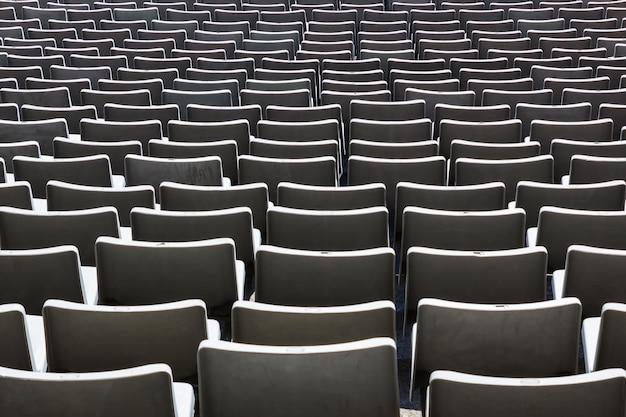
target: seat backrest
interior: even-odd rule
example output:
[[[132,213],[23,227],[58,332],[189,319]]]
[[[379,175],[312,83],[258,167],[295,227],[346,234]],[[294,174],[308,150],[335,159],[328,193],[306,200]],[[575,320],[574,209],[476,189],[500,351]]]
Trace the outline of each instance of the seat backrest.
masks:
[[[383,184],[377,183],[358,186],[332,187],[326,187],[310,186],[293,183],[279,183],[277,190],[277,205],[294,208],[320,210],[332,210],[353,209],[377,206],[385,206],[385,188]]]
[[[618,179],[626,179],[626,157],[609,157],[580,155],[571,156],[569,182],[572,184],[577,184],[606,181]]]
[[[623,357],[621,353],[626,345],[623,334],[624,322],[626,315],[626,309],[624,304],[615,302],[611,302],[605,304],[602,308],[600,319],[599,329],[594,360],[594,370],[618,367],[623,367],[624,363]]]
[[[32,191],[29,183],[24,181],[19,181],[11,183],[0,183],[0,206],[6,206],[25,209],[32,210],[33,206],[33,200]]]
[[[408,120],[392,121],[384,121],[360,119],[353,117],[350,122],[350,140],[356,139],[383,142],[416,142],[426,140],[430,140],[432,136],[432,123],[430,119],[424,118]]]
[[[440,122],[439,131],[440,154],[448,158],[450,157],[450,145],[453,140],[458,139],[489,143],[519,143],[522,139],[522,124],[520,120],[514,119],[495,121],[472,121],[445,119]]]
[[[19,415],[25,417],[40,416],[43,410],[52,415],[62,415],[68,417],[77,417],[87,414],[94,413],[109,417],[128,414],[139,417],[176,417],[172,380],[172,373],[168,366],[161,364],[154,364],[135,368],[94,373],[38,373],[2,368],[0,383],[2,395],[0,397],[0,412],[4,415]]]
[[[364,417],[388,417],[397,416],[399,412],[396,354],[395,342],[388,338],[374,338],[351,343],[291,348],[212,341],[201,342],[198,353],[200,416],[205,417],[216,415],[232,417],[250,413],[280,417],[292,416],[295,411],[303,417],[317,416],[321,412],[330,417],[345,416],[347,403],[353,412]],[[342,378],[336,377],[338,371]],[[224,401],[216,401],[219,397]]]
[[[350,112],[351,118],[357,118],[369,120],[410,120],[423,118],[425,115],[425,102],[421,100],[417,100],[396,102],[375,102],[360,100],[353,100],[350,105]]]
[[[264,237],[266,230],[266,213],[269,201],[267,185],[258,183],[227,187],[218,186],[214,187],[182,184],[167,182],[163,182],[160,187],[161,203],[161,210],[196,211],[222,209],[238,207],[249,207],[252,211],[254,227],[260,230]]]
[[[24,307],[19,304],[0,304],[0,334],[5,343],[0,344],[0,366],[14,369],[29,370],[33,370],[32,350],[30,341],[28,335],[26,313]]]
[[[549,184],[529,181],[520,181],[517,186],[515,202],[515,206],[524,209],[526,213],[526,227],[536,227],[540,209],[544,206],[551,206],[575,209],[594,210],[613,210],[620,211],[624,209],[626,185],[623,181],[617,180],[603,183],[572,185]]]
[[[608,118],[585,121],[561,121],[535,120],[531,122],[529,136],[531,140],[540,141],[543,155],[549,153],[552,140],[557,138],[583,141],[602,142],[612,141],[614,121]]]
[[[133,239],[154,242],[179,242],[220,238],[232,238],[235,242],[236,250],[236,258],[248,263],[254,262],[254,241],[251,209],[247,207],[235,207],[219,210],[182,212],[136,208],[131,211],[131,222]]]
[[[57,180],[84,185],[88,185],[106,187],[112,186],[112,175],[110,163],[108,156],[104,155],[96,155],[84,157],[47,159],[17,156],[13,159],[15,179],[28,181],[31,185],[34,198],[46,198],[46,185],[49,180]]]
[[[69,89],[66,87],[51,87],[53,88],[30,89],[26,90],[22,89],[16,89],[4,88],[0,89],[0,98],[2,102],[9,103],[9,102],[18,104],[20,107],[24,104],[52,107],[69,107],[71,104]]]
[[[508,209],[488,211],[465,212],[427,209],[419,207],[406,207],[403,212],[402,241],[402,255],[412,246],[421,246],[441,249],[483,251],[512,249],[524,247],[525,237],[525,212],[521,209]]]
[[[42,155],[53,155],[52,144],[54,137],[69,137],[69,133],[67,123],[65,119],[56,118],[47,120],[26,122],[27,121],[20,121],[0,120],[0,142],[15,142],[29,140],[33,140],[39,143]]]
[[[461,417],[467,409],[471,409],[484,416],[497,416],[503,413],[512,417],[521,417],[529,413],[538,417],[546,417],[554,415],[584,416],[596,412],[608,417],[624,415],[624,394],[626,375],[623,370],[612,369],[598,373],[546,378],[510,378],[479,376],[449,371],[436,371],[431,376],[428,398],[428,414],[433,417]],[[574,398],[586,398],[585,404],[575,404]],[[454,401],[449,398],[459,399]]]
[[[180,112],[178,106],[174,104],[169,104],[146,106],[123,105],[111,103],[106,103],[104,107],[105,120],[121,122],[150,121],[160,121],[162,129],[162,136],[168,136],[167,126],[170,120],[180,120]]]
[[[542,247],[489,251],[459,251],[435,249],[423,247],[410,247],[407,256],[407,282],[406,286],[404,324],[405,329],[415,320],[418,302],[423,298],[436,298],[461,302],[491,304],[504,304],[534,302],[546,300],[546,279],[547,251]],[[508,271],[505,278],[502,274],[504,270]]]
[[[261,246],[257,254],[256,266],[256,301],[266,303],[299,306],[335,306],[361,303],[380,300],[394,300],[395,295],[395,255],[391,248],[381,248],[356,251],[327,252],[298,250],[269,246]]]
[[[531,124],[536,119],[542,120],[561,121],[580,121],[591,120],[592,106],[589,102],[563,105],[541,105],[522,103],[517,104],[515,110],[515,118],[522,120],[522,136],[525,137],[529,135]]]
[[[453,302],[426,298],[418,303],[417,322],[414,326],[415,348],[413,359],[413,373],[411,391],[426,385],[431,372],[443,369],[491,376],[514,377],[541,377],[571,375],[577,373],[579,339],[581,320],[581,304],[575,298],[509,305],[489,305]]]
[[[43,309],[44,327],[46,334],[48,369],[57,372],[90,372],[122,368],[151,363],[167,363],[172,369],[174,379],[180,381],[194,381],[197,373],[195,354],[200,341],[208,338],[206,308],[201,300],[188,300],[165,304],[131,307],[89,306],[57,300],[48,300]]]
[[[233,305],[232,316],[232,341],[238,343],[291,346],[317,345],[349,342],[376,337],[387,337],[395,339],[395,306],[388,300],[345,306],[312,308],[306,307],[282,306],[246,301],[238,301]]]
[[[238,299],[238,284],[236,280],[236,264],[234,240],[226,238],[194,242],[139,242],[103,237],[96,241],[99,300],[100,304],[115,305],[137,305],[158,303],[195,298],[203,299],[210,315],[213,309],[226,306],[228,312],[233,302]]]
[[[492,160],[469,158],[458,158],[455,163],[455,184],[460,185],[478,184],[495,181],[500,181],[504,183],[506,187],[506,192],[505,199],[507,202],[515,200],[515,192],[518,182],[524,180],[551,183],[553,179],[553,167],[554,163],[552,155],[543,155],[525,158]]]
[[[154,139],[149,142],[148,154],[153,157],[162,158],[192,158],[208,156],[216,156],[220,158],[222,163],[223,175],[229,179],[231,183],[236,183],[238,176],[238,153],[237,142],[234,140],[223,140],[194,143],[173,141],[170,136],[169,140]]]
[[[53,211],[76,210],[110,206],[115,207],[118,212],[121,227],[130,227],[130,211],[135,207],[155,208],[155,189],[148,185],[129,186],[121,188],[107,187],[84,186],[52,180],[47,183],[46,190],[48,210]]]
[[[407,182],[398,182],[397,187],[395,212],[397,213],[395,225],[396,235],[399,235],[402,225],[402,213],[407,206],[414,206],[442,210],[470,211],[497,210],[505,208],[504,198],[505,192],[504,183],[498,182],[475,185],[450,187]]]
[[[457,105],[472,106],[475,100],[475,93],[471,91],[441,92],[424,90],[412,88],[407,88],[405,94],[405,100],[423,99],[425,102],[425,117],[434,120],[435,118],[435,105],[441,103]]]
[[[265,139],[289,141],[311,141],[333,139],[339,141],[339,121],[332,119],[306,122],[304,121],[298,122],[284,122],[265,120],[261,120],[257,125],[257,137]]]
[[[239,159],[239,184],[246,184],[262,182],[267,183],[270,201],[275,202],[278,183],[283,182],[296,182],[309,185],[337,186],[336,162],[335,158],[331,157],[304,158],[294,159],[269,158],[246,155],[242,155]]]
[[[82,264],[88,266],[95,266],[94,243],[99,236],[108,236],[119,237],[120,232],[117,211],[114,207],[103,207],[94,209],[78,210],[59,212],[39,212],[14,208],[2,207],[0,211],[0,244],[3,249],[32,249],[62,245],[73,245],[78,248]]]
[[[539,213],[536,244],[545,247],[548,251],[548,271],[551,272],[557,269],[563,269],[566,259],[567,250],[570,245],[579,244],[616,249],[626,249],[626,237],[621,233],[622,227],[626,227],[626,216],[623,211],[602,211],[580,210],[552,207],[542,207]]]
[[[160,158],[135,155],[130,154],[125,157],[125,175],[127,185],[152,185],[155,190],[159,188],[160,184],[164,181],[210,186],[222,185],[223,175],[221,159],[216,156],[212,156],[192,158]]]
[[[349,210],[314,210],[296,209],[277,206],[268,208],[267,215],[267,244],[296,249],[326,251],[356,250],[383,247],[389,246],[388,225],[388,210],[384,207],[373,207]]]
[[[0,303],[20,303],[27,314],[40,315],[44,302],[49,299],[53,298],[76,302],[85,302],[82,281],[81,265],[77,248],[65,245],[41,249],[15,250],[4,250],[0,252],[0,267],[3,272],[0,282]]]
[[[396,187],[399,182],[404,181],[434,185],[445,185],[445,158],[440,156],[410,159],[396,159],[372,158],[357,156],[351,156],[348,161],[348,184],[357,185],[378,182],[384,183],[387,191],[387,197],[386,204],[393,216],[394,215],[396,196]]]
[[[563,277],[563,289],[562,296],[580,298],[583,307],[582,314],[583,319],[590,317],[599,317],[602,313],[603,307],[606,303],[613,302],[622,303],[626,302],[626,291],[621,278],[621,271],[626,259],[626,251],[622,250],[602,248],[582,245],[571,245],[568,249]]]

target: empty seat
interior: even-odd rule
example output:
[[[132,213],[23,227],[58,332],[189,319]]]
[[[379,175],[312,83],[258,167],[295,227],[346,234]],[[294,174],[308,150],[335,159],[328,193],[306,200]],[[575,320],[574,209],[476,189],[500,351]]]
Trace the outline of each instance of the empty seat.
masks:
[[[273,305],[247,301],[238,301],[233,305],[232,316],[233,342],[237,343],[294,346],[317,345],[350,342],[375,337],[387,337],[395,339],[395,306],[389,301],[380,301],[355,305],[331,307],[321,307],[314,311],[307,307]]]
[[[24,181],[16,181],[16,182],[0,184],[0,205],[5,206],[20,208],[31,210],[34,204],[31,188],[29,183]]]
[[[565,267],[567,250],[570,245],[578,244],[617,249],[626,249],[626,240],[620,230],[626,219],[623,211],[599,211],[581,210],[551,207],[543,207],[539,213],[538,225],[536,229],[528,229],[528,246],[538,245],[546,247],[548,251],[548,273]]]
[[[3,250],[0,256],[0,263],[4,272],[0,284],[2,295],[0,299],[2,303],[20,303],[28,315],[40,315],[44,303],[47,299],[54,298],[90,304],[95,304],[97,297],[97,284],[93,268],[81,267],[77,248],[72,246],[58,246],[42,249],[12,250]]]
[[[623,332],[626,309],[623,303],[610,302],[605,304],[602,308],[601,315],[597,317],[588,318],[583,321],[582,335],[585,358],[585,365],[588,372],[604,369],[622,367],[624,363],[623,351],[624,345]]]
[[[210,332],[208,328],[216,326],[215,321],[208,322],[204,303],[199,300],[187,300],[164,304],[156,304],[121,308],[106,306],[90,306],[58,300],[48,300],[45,305],[42,312],[46,334],[48,367],[52,372],[88,372],[118,369],[152,363],[166,363],[172,368],[173,378],[178,381],[195,382],[197,374],[195,355],[199,341],[215,336],[215,332]]]
[[[552,139],[562,139],[582,141],[601,142],[611,141],[613,134],[613,121],[607,118],[584,121],[563,121],[535,120],[531,121],[529,136],[529,140],[541,142],[541,152],[545,154],[550,152]],[[555,179],[560,179],[560,177],[555,176]]]
[[[0,236],[2,249],[34,249],[62,245],[73,245],[77,247],[80,253],[81,264],[88,266],[95,266],[94,242],[100,236],[107,236],[120,237],[120,228],[116,210],[111,207],[105,207],[93,209],[41,213],[34,211],[4,207],[0,211]]]
[[[467,211],[483,211],[505,209],[504,201],[505,187],[503,183],[498,182],[464,186],[454,186],[430,185],[407,182],[398,182],[396,192],[396,200],[395,213],[402,213],[407,206],[414,206],[442,210]],[[402,227],[402,215],[397,215],[395,225],[396,234],[399,238]]]
[[[152,185],[156,191],[163,181],[168,181],[200,185],[222,185],[224,180],[222,169],[221,159],[216,156],[212,156],[193,158],[160,158],[129,154],[125,157],[125,174],[127,185]]]
[[[467,158],[457,158],[455,165],[455,177],[457,185],[464,185],[477,184],[495,181],[502,181],[506,186],[506,201],[513,201],[515,198],[515,190],[519,181],[526,180],[551,183],[553,178],[553,166],[554,162],[551,155],[544,155],[526,158],[494,160]]]
[[[268,208],[267,216],[268,244],[278,246],[295,249],[326,251],[359,250],[389,246],[388,217],[388,210],[383,207],[374,207],[345,210],[316,210],[296,209],[277,206]]]
[[[581,155],[620,158],[626,157],[626,147],[624,147],[622,141],[596,141],[594,142],[582,140],[553,139],[550,151],[555,160],[555,182],[568,181],[572,157],[576,155]],[[617,170],[612,173],[611,163],[607,165],[600,165],[606,168],[609,167],[603,174],[599,173],[598,178],[604,177],[609,178],[613,175],[620,179],[619,170],[619,164],[616,165]],[[596,161],[584,161],[577,157],[575,162],[577,175],[581,173],[580,168],[589,165],[594,165]],[[587,181],[583,178],[577,181]],[[589,172],[589,170],[582,169],[585,171]]]
[[[540,417],[556,415],[585,415],[596,412],[606,416],[620,416],[623,412],[623,405],[624,374],[622,370],[612,369],[591,374],[545,378],[509,378],[480,376],[448,371],[436,371],[431,374],[427,403],[429,416],[437,417],[459,417],[468,409],[475,410],[482,415],[496,415],[502,413],[514,417],[530,414]],[[575,399],[587,398],[584,404],[575,404]],[[450,398],[459,398],[459,401],[450,401]]]
[[[0,120],[0,143],[15,142],[27,140],[38,141],[42,154],[47,155],[53,155],[53,149],[52,145],[54,137],[69,137],[69,133],[67,123],[64,119],[51,119],[39,121],[19,121]]]
[[[166,210],[191,211],[201,211],[232,208],[237,207],[250,207],[252,214],[254,227],[260,230],[264,237],[266,233],[266,213],[269,201],[267,184],[255,183],[228,187],[216,186],[205,186],[181,184],[168,182],[163,182],[160,187],[161,203],[161,209]]]
[[[0,402],[0,411],[4,415],[20,415],[26,417],[40,416],[43,408],[49,414],[76,417],[93,412],[109,417],[130,413],[138,417],[157,416],[169,417],[192,416],[194,399],[193,389],[189,384],[173,383],[171,369],[162,363],[134,368],[92,373],[39,373],[3,368],[1,380],[3,396]]]
[[[520,181],[517,186],[515,202],[515,206],[524,209],[526,213],[526,227],[536,227],[540,210],[544,206],[552,206],[576,209],[608,211],[612,210],[623,211],[626,188],[625,184],[621,181],[575,185],[565,185],[526,181]]]
[[[60,211],[85,209],[111,206],[117,209],[121,227],[130,227],[130,211],[135,207],[155,208],[155,191],[151,186],[143,185],[117,188],[107,187],[84,186],[52,180],[47,183],[46,189],[47,199],[47,207],[49,211]]]
[[[583,319],[591,317],[600,316],[604,304],[611,302],[625,302],[624,286],[619,273],[625,254],[624,250],[609,249],[583,245],[572,245],[568,248],[565,268],[554,271],[552,282],[556,299],[568,296],[574,296],[580,299],[583,306]],[[589,364],[592,358],[586,358]]]
[[[520,119],[523,125],[522,130],[523,137],[528,136],[532,121],[537,120],[564,121],[582,121],[591,120],[592,104],[583,102],[581,103],[562,105],[541,105],[522,103],[517,104],[515,111],[515,118]]]
[[[83,185],[104,186],[110,187],[114,185],[114,181],[110,165],[109,158],[105,155],[98,155],[85,157],[48,159],[28,157],[24,156],[17,156],[13,159],[16,180],[21,180],[28,181],[31,185],[34,198],[46,198],[46,193],[45,187],[48,181],[54,179]]]
[[[119,122],[156,121],[160,122],[162,129],[162,136],[168,136],[167,128],[169,120],[180,120],[180,112],[178,106],[174,104],[169,104],[146,106],[120,105],[121,104],[106,103],[104,107],[105,120]]]
[[[399,182],[404,181],[435,185],[444,185],[445,177],[445,158],[440,156],[409,159],[395,159],[373,158],[358,156],[350,156],[348,163],[348,185],[358,185],[377,182],[385,183],[386,190],[386,204],[393,216],[400,213],[395,213],[396,187]]]
[[[395,255],[391,248],[380,248],[355,251],[343,251],[335,252],[298,250],[262,245],[257,253],[256,266],[256,287],[255,300],[259,302],[296,306],[336,306],[362,303],[380,300],[395,300],[395,277],[394,273]]]
[[[246,184],[258,182],[263,182],[268,185],[270,201],[276,201],[276,188],[279,182],[285,181],[313,185],[337,186],[337,179],[336,160],[332,157],[305,158],[297,159],[267,158],[248,155],[241,155],[239,161],[239,184]]]
[[[45,371],[45,344],[43,330],[43,323],[40,317],[32,316],[27,315],[22,305],[14,303],[9,304],[0,304],[0,332],[5,342],[0,350],[0,360],[1,366],[16,369],[39,372]]]
[[[405,208],[403,212],[401,254],[403,260],[410,247],[419,246],[440,249],[481,251],[514,249],[524,247],[525,237],[525,212],[521,209],[508,209],[488,211],[458,211],[436,210],[410,206]]]
[[[422,299],[418,305],[417,322],[413,327],[413,343],[411,393],[420,388],[423,396],[430,374],[434,371],[444,369],[483,375],[509,377],[541,377],[571,375],[577,373],[579,334],[581,319],[581,304],[575,297],[559,300],[511,305],[485,305],[453,302],[434,299]]]
[[[571,156],[570,169],[570,175],[563,178],[563,183],[580,184],[613,180],[618,179],[626,180],[626,158],[620,157],[607,157],[580,155]]]
[[[134,208],[131,212],[132,239],[154,242],[183,242],[193,240],[203,240],[217,238],[230,238],[234,240],[236,249],[236,259],[246,262],[247,272],[252,275],[256,249],[261,241],[260,231],[253,229],[251,208],[239,206],[225,209],[205,211],[170,211],[141,208]]]
[[[209,315],[213,317],[229,316],[233,302],[242,298],[245,273],[245,267],[242,261],[236,261],[234,241],[226,238],[192,242],[174,242],[170,243],[125,241],[121,239],[102,237],[96,243],[99,303],[109,305],[137,305],[161,303],[187,299],[200,299],[204,301]]]
[[[80,133],[82,141],[113,142],[135,140],[140,142],[143,150],[147,151],[150,139],[162,139],[162,126],[160,120],[133,121],[123,122],[101,120],[83,119],[80,123]]]
[[[304,417],[317,415],[323,403],[324,414],[330,417],[337,417],[345,414],[348,402],[352,411],[365,417],[374,416],[386,417],[397,416],[399,412],[399,399],[397,381],[396,346],[391,338],[374,338],[351,343],[292,348],[213,341],[201,342],[198,353],[200,415],[204,417],[215,415],[232,417],[253,412],[260,415],[272,415],[279,417],[291,415],[295,409]],[[338,371],[343,378],[335,378]],[[225,401],[215,401],[218,397]],[[245,374],[245,379],[239,377]]]
[[[542,301],[546,299],[546,277],[547,251],[542,247],[491,251],[461,251],[434,249],[423,247],[412,247],[408,249],[407,264],[404,324],[405,329],[415,321],[418,302],[423,298],[437,298],[453,301],[492,304],[507,304]]]
[[[377,183],[355,186],[331,187],[311,186],[285,182],[279,184],[277,190],[277,205],[285,207],[304,209],[323,210],[333,210],[354,209],[379,206],[385,206],[385,188],[383,184]]]

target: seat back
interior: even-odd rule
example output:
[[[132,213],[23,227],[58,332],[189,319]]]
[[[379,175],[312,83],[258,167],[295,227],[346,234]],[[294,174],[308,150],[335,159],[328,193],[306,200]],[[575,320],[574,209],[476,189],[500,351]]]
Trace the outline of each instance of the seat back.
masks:
[[[101,304],[114,305],[137,305],[159,303],[195,298],[203,299],[210,315],[212,309],[226,305],[229,311],[232,303],[238,299],[238,289],[236,279],[236,264],[234,240],[226,238],[194,242],[186,242],[174,243],[125,241],[120,239],[101,237],[96,243],[99,300]]]
[[[62,245],[73,245],[78,248],[82,264],[88,266],[95,266],[94,243],[99,236],[108,236],[119,237],[120,232],[117,211],[114,207],[103,207],[94,209],[78,210],[59,212],[39,212],[14,208],[2,207],[0,211],[0,243],[3,249],[34,249]]]
[[[504,304],[542,301],[546,299],[546,281],[547,251],[542,247],[492,251],[458,251],[435,249],[423,247],[410,247],[407,254],[407,279],[405,301],[404,328],[415,320],[418,302],[424,298],[436,298],[461,302],[491,304]],[[501,273],[507,271],[506,275]]]
[[[44,302],[49,299],[53,298],[76,302],[84,302],[81,267],[78,251],[76,247],[66,245],[40,249],[14,250],[4,250],[0,252],[0,267],[3,271],[0,283],[0,303],[19,303],[27,314],[40,315]]]
[[[558,300],[512,305],[488,305],[461,303],[432,299],[422,299],[418,305],[417,322],[414,326],[415,348],[413,359],[412,391],[427,384],[430,372],[443,369],[491,376],[514,377],[543,377],[569,375],[577,373],[579,339],[581,320],[581,304],[575,297]]]
[[[269,201],[267,185],[260,183],[256,183],[237,186],[225,187],[218,186],[216,187],[191,185],[163,182],[160,188],[162,210],[197,211],[222,209],[238,207],[249,207],[252,211],[254,228],[259,229],[264,236],[266,229],[266,213]]]
[[[297,250],[264,245],[259,248],[256,261],[256,287],[255,300],[262,303],[298,306],[336,306],[362,303],[381,300],[394,300],[395,295],[395,256],[392,248],[381,248],[355,251],[328,252]]]
[[[0,383],[0,414],[5,415],[18,415],[26,417],[40,416],[43,409],[50,415],[62,415],[68,417],[77,417],[87,414],[94,413],[109,417],[128,414],[139,417],[176,417],[173,393],[171,370],[164,364],[155,364],[135,368],[94,373],[58,373],[40,373],[2,368]]]
[[[60,211],[86,209],[110,206],[115,207],[118,212],[121,227],[130,227],[130,211],[135,207],[155,208],[155,192],[153,188],[147,185],[131,186],[120,188],[104,187],[84,186],[66,183],[60,181],[52,180],[46,185],[47,203],[48,210],[53,211]]]
[[[13,159],[15,179],[27,181],[31,184],[34,198],[46,198],[46,185],[49,180],[58,180],[83,185],[88,185],[106,187],[112,187],[112,175],[110,163],[108,156],[104,155],[96,155],[84,157],[47,159],[17,156]]]
[[[31,358],[31,344],[28,335],[26,313],[23,306],[16,304],[2,304],[0,307],[0,334],[4,343],[0,345],[0,366],[14,369],[29,370],[33,370],[33,364]]]
[[[494,416],[504,414],[513,417],[522,417],[528,413],[540,417],[559,415],[582,416],[597,412],[604,416],[622,416],[624,412],[624,403],[625,375],[623,370],[612,369],[591,374],[546,378],[503,378],[471,375],[448,371],[437,371],[432,374],[428,397],[428,414],[433,417],[461,417],[467,409],[472,409],[484,416]],[[573,398],[586,399],[584,404],[574,404]],[[451,397],[459,400],[450,401]]]
[[[626,249],[626,236],[621,232],[622,227],[626,227],[626,216],[623,211],[600,211],[580,210],[551,207],[542,207],[539,213],[536,244],[545,247],[548,251],[548,272],[558,269],[563,269],[565,263],[567,250],[570,245],[579,244],[616,249]]]
[[[575,185],[550,184],[526,181],[519,181],[517,188],[515,202],[515,206],[524,209],[526,213],[526,227],[536,227],[540,210],[544,206],[551,206],[575,209],[594,210],[615,210],[620,211],[624,209],[626,185],[623,181],[613,181],[602,183]]]
[[[380,301],[354,305],[333,307],[321,307],[317,309],[306,307],[280,306],[247,301],[238,301],[233,305],[232,316],[232,341],[237,343],[258,344],[277,346],[298,346],[343,343],[377,337],[387,337],[395,339],[395,306],[389,301]]]
[[[206,341],[201,343],[198,354],[200,413],[202,417],[216,415],[232,417],[250,413],[280,417],[291,416],[295,412],[304,417],[317,416],[321,412],[330,417],[344,416],[350,403],[350,411],[365,417],[396,417],[399,412],[396,354],[395,344],[391,338],[374,338],[351,343],[291,348],[259,345],[249,345],[217,341]],[[336,377],[338,371],[342,378]]]
[[[296,249],[327,251],[353,250],[368,249],[389,246],[388,225],[388,210],[383,207],[372,207],[359,209],[335,211],[295,209],[277,206],[268,208],[267,214],[268,226],[267,244]]]
[[[152,363],[167,363],[172,369],[173,375],[176,380],[194,381],[197,373],[195,355],[199,342],[207,338],[207,322],[205,304],[198,300],[189,300],[157,305],[130,307],[88,306],[56,300],[48,300],[43,309],[44,326],[46,334],[48,367],[52,372],[92,372],[129,367]]]
[[[235,241],[236,251],[236,258],[250,264],[254,261],[255,241],[253,233],[251,208],[246,207],[236,207],[219,210],[186,212],[165,211],[140,208],[134,208],[131,212],[132,235],[134,240],[140,240],[154,242],[179,242],[220,238],[231,238]]]

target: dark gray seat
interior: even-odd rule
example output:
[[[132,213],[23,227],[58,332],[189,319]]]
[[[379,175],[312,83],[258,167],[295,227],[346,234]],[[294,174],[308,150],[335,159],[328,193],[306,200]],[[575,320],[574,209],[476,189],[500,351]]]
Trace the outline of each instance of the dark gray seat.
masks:
[[[216,416],[233,417],[253,413],[261,417],[281,417],[292,416],[295,411],[302,417],[318,416],[320,412],[329,417],[345,416],[349,407],[351,413],[365,417],[395,417],[399,415],[399,400],[397,378],[396,348],[392,338],[376,338],[341,344],[287,348],[279,346],[251,345],[218,341],[205,341],[200,344],[198,357],[200,417]]]

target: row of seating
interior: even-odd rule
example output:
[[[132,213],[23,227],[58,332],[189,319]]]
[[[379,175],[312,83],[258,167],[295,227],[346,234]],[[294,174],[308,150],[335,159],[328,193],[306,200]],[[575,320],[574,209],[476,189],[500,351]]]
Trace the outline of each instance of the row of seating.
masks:
[[[267,273],[267,264],[261,264],[262,242],[274,246],[309,251],[358,251],[345,261],[351,263],[364,256],[377,260],[368,250],[391,247],[388,210],[383,207],[382,186],[343,188],[343,193],[326,189],[283,185],[285,194],[292,187],[292,205],[302,207],[307,199],[314,198],[318,205],[304,209],[278,206],[266,208],[257,219],[267,220],[263,235],[255,227],[252,209],[240,205],[268,206],[266,186],[234,188],[163,185],[180,209],[209,211],[174,211],[135,207],[130,210],[130,230],[120,229],[116,208],[106,207],[75,210],[110,203],[120,195],[106,195],[102,190],[54,182],[49,185],[52,207],[68,210],[44,212],[4,207],[0,212],[2,249],[20,250],[70,244],[77,247],[82,265],[95,266],[106,261],[99,254],[99,237],[108,236],[152,242],[175,242],[226,237],[233,240],[231,256],[220,255],[225,266],[219,269],[230,286],[230,301],[240,298],[243,290],[243,266],[236,267],[235,258],[245,262],[248,276],[255,277],[257,290],[268,283],[269,276],[281,283],[289,268],[276,260],[276,270]],[[407,274],[407,298],[420,299],[409,290],[412,285],[427,285],[427,276],[437,276],[438,262],[430,267],[428,259],[442,256],[449,267],[461,271],[468,268],[466,253],[429,252],[428,248],[458,251],[506,251],[501,254],[493,252],[494,270],[489,276],[498,279],[502,261],[513,270],[519,270],[520,261],[540,274],[523,274],[513,295],[527,294],[521,288],[530,288],[530,299],[545,298],[545,274],[554,272],[554,294],[569,294],[571,283],[564,284],[561,270],[565,268],[567,274],[576,274],[580,269],[567,270],[569,262],[577,266],[571,246],[578,244],[626,250],[621,231],[624,220],[624,182],[616,182],[568,189],[529,183],[520,184],[520,195],[524,195],[526,207],[539,209],[528,225],[525,210],[518,208],[502,209],[503,185],[495,184],[458,190],[407,184],[402,184],[406,206],[396,220],[399,228],[395,235],[396,257],[391,249],[382,251],[379,267],[368,266],[368,282],[380,282],[381,286],[369,287],[362,301],[371,301],[379,298],[393,300],[394,257],[400,261],[400,274]],[[623,297],[612,275],[606,272],[608,290],[599,284],[590,299],[596,311],[608,296]],[[96,287],[92,277],[90,295],[84,300],[93,300],[97,290],[101,299],[119,300],[117,296],[105,295],[109,280],[100,273],[97,278],[103,281]],[[490,299],[509,298],[499,293],[493,297],[488,294],[495,288],[474,287],[472,281],[468,288],[454,284],[463,293],[474,288],[477,300]],[[353,203],[368,196],[379,202],[362,208],[320,207],[320,203]],[[516,250],[526,246],[542,246],[537,264],[523,258],[533,250]],[[132,253],[137,245],[144,251],[158,251],[154,244],[122,245],[121,253]],[[455,298],[455,292],[442,287],[444,280],[431,291],[443,291],[442,298]],[[585,285],[592,281],[588,273],[582,273],[583,289],[575,294],[584,300]],[[346,279],[333,275],[331,280],[346,291]],[[433,207],[435,198],[441,205],[435,209],[411,206],[425,200],[422,206]],[[69,264],[68,278],[77,276],[75,264]],[[479,268],[486,268],[482,254],[476,261]],[[281,285],[268,284],[272,293],[280,291]],[[63,293],[80,294],[73,279],[72,290]],[[217,307],[226,302],[218,296],[221,303],[205,301]],[[34,271],[48,271],[50,266],[36,267]],[[333,302],[320,298],[316,303],[325,305]],[[549,207],[545,205],[578,207],[574,209]],[[47,298],[37,295],[38,306]],[[454,281],[461,279],[455,274],[448,277]],[[314,266],[300,267],[318,272]],[[287,296],[278,304],[289,304]],[[467,209],[471,203],[473,211],[458,212]],[[196,275],[189,272],[189,279],[194,280]],[[118,271],[119,279],[127,275]],[[265,195],[264,200],[253,196]],[[298,193],[306,196],[298,199]]]
[[[199,380],[200,415],[239,415],[253,405],[263,415],[286,415],[284,410],[318,409],[322,400],[324,412],[339,416],[346,414],[346,396],[358,405],[349,404],[349,410],[362,409],[364,414],[398,416],[398,396],[395,343],[388,333],[394,326],[393,306],[381,302],[349,307],[306,309],[239,302],[233,306],[233,342],[220,342],[208,337],[204,304],[194,300],[158,306],[117,308],[85,306],[49,299],[42,310],[46,344],[45,355],[51,374],[2,368],[0,411],[29,416],[43,407],[79,416],[89,402],[107,415],[138,406],[158,415],[193,415],[193,390],[180,384],[171,396],[172,382]],[[418,305],[418,323],[414,326],[411,392],[420,386],[427,406],[443,416],[456,416],[459,410],[439,402],[437,390],[454,392],[488,414],[508,409],[514,414],[536,407],[540,415],[572,407],[566,396],[574,392],[590,390],[589,398],[575,409],[597,409],[599,402],[609,415],[623,415],[623,389],[597,391],[593,380],[623,378],[623,371],[592,372],[623,365],[623,323],[626,311],[624,304],[605,304],[601,317],[584,320],[583,337],[589,372],[588,376],[560,376],[576,374],[581,306],[576,298],[568,298],[558,301],[502,306],[490,306],[424,299]],[[34,316],[29,321],[18,304],[3,305],[0,317],[7,340],[27,340],[21,351],[15,350],[4,360],[29,366],[34,345],[24,332],[35,338]],[[150,378],[137,377],[139,369],[109,370],[137,366],[143,363],[162,362],[167,365],[145,365],[141,371],[166,374],[165,382],[150,383]],[[498,392],[512,390],[517,385],[517,401],[504,402]],[[112,399],[125,388],[125,397],[136,396],[129,406]],[[156,386],[164,402],[155,402],[145,391]],[[530,392],[534,397],[533,407],[517,402]],[[491,377],[455,373],[450,371],[495,375]],[[104,389],[111,386],[120,386],[105,397]],[[266,388],[267,374],[270,370],[272,384]],[[480,401],[467,399],[476,391]],[[554,385],[561,391],[555,400]],[[371,334],[383,336],[372,339],[366,337]],[[492,390],[481,385],[493,385]]]

